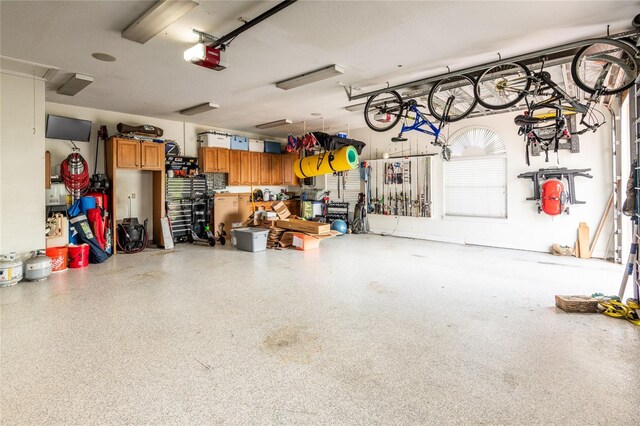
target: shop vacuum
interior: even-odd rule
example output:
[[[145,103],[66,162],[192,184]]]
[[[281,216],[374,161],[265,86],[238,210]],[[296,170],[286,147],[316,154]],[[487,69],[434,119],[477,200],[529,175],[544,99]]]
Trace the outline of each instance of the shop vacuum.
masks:
[[[119,249],[126,253],[132,254],[141,252],[147,247],[148,241],[148,233],[147,231],[148,219],[145,219],[144,223],[140,224],[137,218],[125,218],[121,223],[117,225],[117,244]]]

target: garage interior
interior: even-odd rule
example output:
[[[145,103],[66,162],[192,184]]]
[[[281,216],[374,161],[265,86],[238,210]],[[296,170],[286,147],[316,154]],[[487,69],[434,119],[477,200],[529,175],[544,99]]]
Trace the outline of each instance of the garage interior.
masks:
[[[0,1],[0,322],[0,418],[3,424],[215,424],[603,424],[637,417],[639,368],[638,171],[638,10],[636,2],[587,1],[554,2],[552,9],[530,1],[120,1],[30,2]],[[584,71],[593,58],[612,61],[591,91]],[[627,86],[612,94],[606,90],[630,77]],[[614,52],[590,53],[596,44],[614,48]]]

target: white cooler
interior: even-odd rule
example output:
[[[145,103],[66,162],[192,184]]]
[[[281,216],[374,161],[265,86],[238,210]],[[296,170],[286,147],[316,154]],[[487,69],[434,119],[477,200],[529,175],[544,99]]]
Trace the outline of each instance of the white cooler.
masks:
[[[201,144],[201,146],[206,147],[230,148],[231,137],[226,135],[216,134],[212,132],[203,132],[198,134],[198,140]]]
[[[249,151],[256,152],[264,152],[264,141],[252,139],[249,139]]]

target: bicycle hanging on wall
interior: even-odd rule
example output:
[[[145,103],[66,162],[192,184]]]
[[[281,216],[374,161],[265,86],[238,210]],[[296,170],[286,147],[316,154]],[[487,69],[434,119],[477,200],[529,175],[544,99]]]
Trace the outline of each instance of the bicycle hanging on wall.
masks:
[[[594,108],[600,96],[616,94],[628,89],[633,83],[638,73],[638,66],[635,58],[637,51],[635,47],[622,41],[612,39],[595,42],[581,48],[574,57],[571,64],[571,74],[577,86],[589,94],[585,104],[570,95],[552,80],[550,73],[544,70],[545,57],[542,62],[541,71],[533,72],[524,64],[517,62],[503,63],[489,68],[478,77],[474,89],[475,96],[479,104],[487,109],[500,110],[514,106],[524,99],[526,104],[526,111],[514,119],[515,124],[519,126],[519,134],[524,135],[527,144],[526,153],[526,161],[529,166],[529,147],[541,146],[546,153],[546,161],[548,161],[548,150],[553,145],[554,153],[558,151],[561,139],[570,140],[573,135],[579,135],[589,131],[594,132],[605,123],[603,114]],[[579,129],[570,129],[567,125],[567,115],[580,114]]]
[[[524,64],[517,62],[502,62],[485,70],[469,69],[468,75],[458,74],[446,77],[436,83],[428,94],[428,112],[414,99],[404,100],[394,89],[370,96],[365,105],[365,122],[370,129],[380,132],[388,131],[402,121],[399,134],[392,141],[405,141],[403,134],[408,131],[417,131],[434,137],[433,144],[442,148],[443,159],[449,159],[450,153],[442,134],[443,125],[465,118],[474,110],[476,103],[490,110],[500,110],[512,107],[525,100],[526,111],[517,123],[528,142],[540,144],[546,152],[552,145],[556,151],[559,139],[569,139],[571,135],[597,130],[604,122],[604,118],[594,107],[602,96],[617,94],[626,90],[633,84],[638,73],[637,48],[627,40],[608,38],[590,40],[574,54],[571,63],[571,75],[577,86],[590,95],[584,103],[571,96],[554,82],[550,73],[544,70],[544,59],[542,69],[534,73]],[[569,129],[566,125],[566,116],[578,114],[581,129]],[[435,118],[436,124],[427,118],[429,112]]]
[[[382,132],[390,130],[402,121],[400,131],[397,137],[393,137],[391,141],[398,142],[406,141],[404,133],[410,131],[417,131],[434,137],[432,144],[441,148],[443,158],[448,161],[451,154],[450,150],[441,134],[445,124],[463,119],[472,112],[476,104],[476,100],[473,96],[469,96],[469,88],[473,88],[474,82],[470,77],[463,75],[455,75],[446,78],[435,84],[429,92],[428,101],[428,109],[432,116],[440,122],[435,124],[427,118],[427,114],[420,109],[425,107],[419,104],[415,99],[404,100],[396,91],[390,91],[370,96],[365,105],[365,121],[369,128],[375,131]]]

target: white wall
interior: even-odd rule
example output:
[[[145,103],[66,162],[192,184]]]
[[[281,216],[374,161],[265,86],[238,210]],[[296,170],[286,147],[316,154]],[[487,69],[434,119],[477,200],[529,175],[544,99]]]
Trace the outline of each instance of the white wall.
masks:
[[[44,167],[44,81],[2,72],[0,76],[0,130],[0,253],[16,252],[22,254],[31,250],[45,248],[44,226],[45,220]]]
[[[110,136],[117,134],[116,125],[121,122],[131,125],[151,124],[164,130],[163,138],[175,140],[181,147],[181,154],[187,156],[198,156],[197,134],[203,131],[212,129],[237,135],[258,139],[266,139],[258,134],[252,134],[182,122],[121,113],[47,102],[45,106],[46,113],[74,118],[89,120],[93,122],[90,143],[84,143],[80,142],[76,143],[82,155],[87,161],[92,175],[94,168],[97,131],[100,125],[106,125]],[[118,210],[116,214],[118,218],[129,217],[128,196],[135,193],[135,198],[131,202],[131,217],[137,217],[141,220],[152,217],[152,177],[151,172],[145,172],[126,170],[117,170],[118,186],[117,202]],[[52,139],[46,139],[46,149],[51,152],[52,165],[60,164],[71,151],[72,145],[67,141]],[[101,142],[98,160],[98,172],[105,173],[104,160],[104,146]],[[250,187],[228,187],[229,192],[249,192]],[[269,187],[271,191],[279,192],[282,187]],[[265,137],[270,141],[275,138]]]
[[[612,189],[611,144],[610,118],[605,110],[607,121],[595,134],[580,135],[580,153],[573,154],[561,149],[559,157],[561,163],[556,164],[556,155],[550,152],[548,164],[544,162],[544,153],[539,157],[531,157],[531,166],[527,168],[524,155],[525,143],[522,137],[517,135],[517,127],[513,122],[515,112],[465,120],[449,125],[444,131],[448,138],[457,131],[469,126],[486,126],[502,136],[507,148],[508,187],[507,191],[508,219],[453,218],[444,216],[443,164],[440,156],[434,157],[432,172],[432,186],[433,218],[422,218],[369,215],[369,223],[373,232],[392,232],[396,227],[394,235],[443,241],[547,252],[552,242],[572,246],[576,240],[579,222],[587,222],[593,237]],[[594,179],[576,178],[576,192],[578,200],[586,201],[585,205],[571,205],[570,214],[553,217],[543,214],[538,214],[535,202],[525,200],[534,194],[531,179],[518,179],[517,174],[548,167],[590,168]],[[429,143],[434,139],[413,131],[406,134],[410,141],[403,143],[392,143],[389,138],[397,134],[398,128],[381,134],[366,128],[351,131],[350,137],[368,143],[362,154],[362,159],[382,158],[382,152],[388,152],[391,156],[400,154],[440,152]],[[598,257],[604,256],[606,241],[611,229],[611,219],[608,219],[593,256]]]

